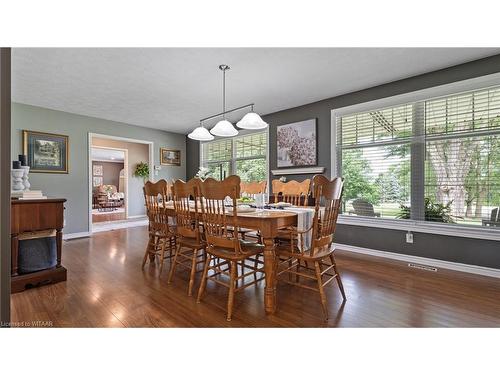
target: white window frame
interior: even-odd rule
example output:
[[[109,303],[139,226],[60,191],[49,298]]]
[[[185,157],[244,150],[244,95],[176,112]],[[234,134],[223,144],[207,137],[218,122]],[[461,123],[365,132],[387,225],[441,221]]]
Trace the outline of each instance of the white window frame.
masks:
[[[234,172],[236,171],[236,162],[240,160],[250,160],[254,159],[265,158],[260,156],[256,157],[242,157],[236,158],[236,149],[235,144],[236,140],[249,135],[261,133],[265,133],[266,139],[266,152],[265,156],[266,172],[267,187],[265,188],[269,191],[270,178],[269,163],[269,152],[270,148],[269,141],[269,126],[266,130],[244,131],[240,130],[238,136],[231,137],[232,145],[232,154],[230,160],[210,161],[212,163],[216,163],[229,162],[231,166],[231,171]],[[219,138],[212,141],[204,142],[200,142],[199,151],[200,154],[199,159],[199,166],[206,166],[207,162],[204,162],[203,158],[204,154],[203,145],[220,140],[222,139]]]
[[[336,140],[337,128],[337,122],[341,117],[377,109],[401,105],[411,102],[425,101],[456,94],[488,88],[500,85],[500,73],[494,74],[466,80],[394,96],[331,110],[331,176],[337,176],[337,144]],[[473,227],[462,224],[455,224],[433,223],[408,219],[370,218],[340,214],[338,220],[339,224],[373,227],[398,230],[444,235],[500,241],[500,230],[481,227]]]

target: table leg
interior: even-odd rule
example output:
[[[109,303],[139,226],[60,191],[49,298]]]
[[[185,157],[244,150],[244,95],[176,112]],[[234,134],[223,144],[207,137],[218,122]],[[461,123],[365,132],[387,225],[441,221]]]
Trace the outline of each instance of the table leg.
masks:
[[[264,257],[265,279],[266,283],[265,288],[264,300],[266,313],[271,314],[275,313],[276,307],[276,285],[275,264],[276,260],[274,238],[264,238]]]

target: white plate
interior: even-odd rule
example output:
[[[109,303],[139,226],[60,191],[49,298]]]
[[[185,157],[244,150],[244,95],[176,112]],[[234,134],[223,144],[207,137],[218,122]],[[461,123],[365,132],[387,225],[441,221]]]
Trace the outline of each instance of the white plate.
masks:
[[[276,207],[290,207],[294,206],[290,203],[286,202],[279,202],[277,203],[269,204],[269,206]]]
[[[256,212],[256,208],[248,206],[249,205],[239,205],[237,208],[237,212],[240,213]],[[226,208],[228,212],[232,212],[233,211],[232,207],[228,207]]]

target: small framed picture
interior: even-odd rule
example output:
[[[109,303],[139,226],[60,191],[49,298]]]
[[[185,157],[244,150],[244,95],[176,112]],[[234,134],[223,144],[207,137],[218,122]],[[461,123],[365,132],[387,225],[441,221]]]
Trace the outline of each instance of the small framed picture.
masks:
[[[93,187],[95,187],[99,186],[103,184],[103,177],[93,177]]]
[[[181,164],[181,151],[179,150],[173,150],[164,148],[160,148],[160,164],[163,165],[176,166],[180,166]]]
[[[93,165],[93,175],[96,176],[103,176],[103,166],[101,165]]]
[[[28,159],[28,164],[30,167],[30,172],[37,173],[68,173],[69,169],[68,165],[69,151],[68,136],[24,130],[23,131],[23,149]]]

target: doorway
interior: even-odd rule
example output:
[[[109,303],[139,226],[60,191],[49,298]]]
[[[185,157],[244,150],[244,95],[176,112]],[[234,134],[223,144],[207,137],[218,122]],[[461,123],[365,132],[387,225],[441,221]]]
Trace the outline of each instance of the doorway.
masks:
[[[144,203],[143,190],[144,182],[142,178],[134,176],[135,167],[140,163],[145,163],[149,165],[149,180],[153,181],[153,142],[114,136],[93,133],[89,133],[88,154],[89,214],[89,232],[98,232],[134,226],[147,225],[147,220]]]
[[[92,224],[124,220],[128,219],[128,196],[127,192],[128,184],[128,149],[108,148],[101,146],[92,146],[91,152],[92,174]]]

